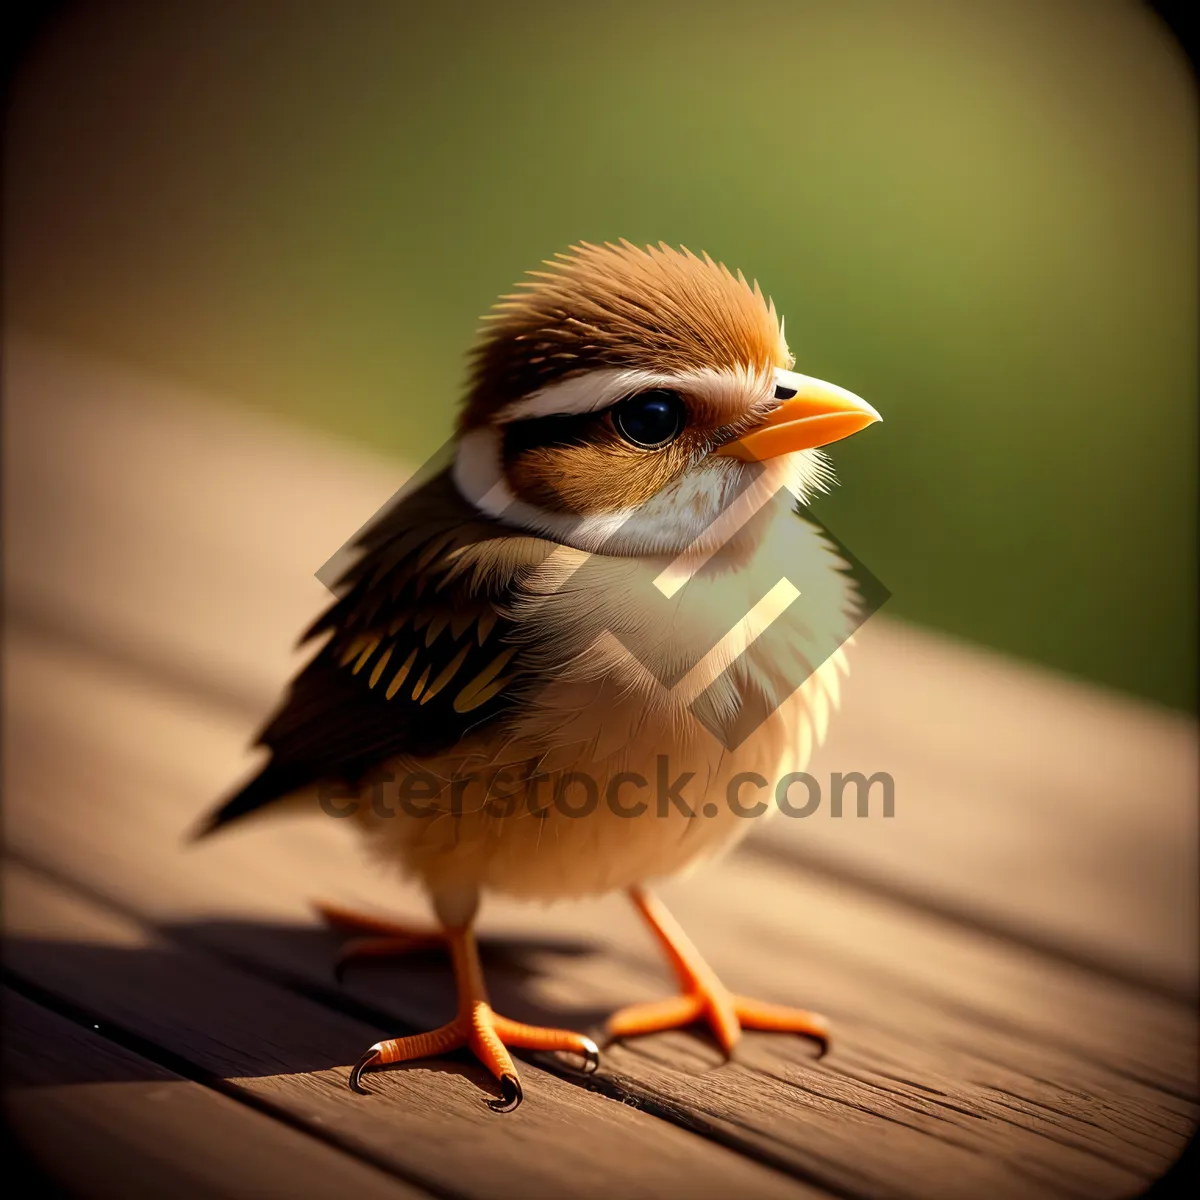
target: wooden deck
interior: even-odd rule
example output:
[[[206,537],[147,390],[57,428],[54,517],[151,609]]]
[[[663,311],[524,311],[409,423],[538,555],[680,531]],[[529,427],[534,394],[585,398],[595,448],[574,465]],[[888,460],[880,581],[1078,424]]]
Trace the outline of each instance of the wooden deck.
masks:
[[[729,1065],[702,1035],[666,1034],[611,1048],[587,1082],[540,1060],[522,1066],[526,1103],[509,1117],[485,1107],[486,1073],[463,1057],[373,1074],[368,1097],[347,1090],[348,1067],[373,1040],[439,1024],[453,1005],[448,969],[436,956],[330,976],[336,941],[312,916],[316,895],[416,916],[421,898],[368,866],[343,822],[301,818],[256,823],[193,847],[182,834],[249,761],[244,746],[289,670],[293,637],[327,595],[312,573],[401,483],[401,469],[219,406],[197,405],[186,390],[14,337],[5,354],[5,1079],[7,1120],[30,1151],[74,1194],[96,1196],[701,1196],[963,1198],[1114,1197],[1138,1194],[1178,1157],[1197,1120],[1197,746],[1195,724],[876,617],[862,633],[844,710],[812,771],[890,771],[896,782],[895,815],[772,821],[726,862],[664,889],[665,898],[722,975],[741,991],[824,1011],[834,1022],[834,1045],[821,1061],[803,1040],[750,1034]],[[514,1017],[587,1029],[620,1003],[663,995],[670,984],[654,948],[621,897],[542,910],[490,901],[482,919],[489,980],[497,1006]]]

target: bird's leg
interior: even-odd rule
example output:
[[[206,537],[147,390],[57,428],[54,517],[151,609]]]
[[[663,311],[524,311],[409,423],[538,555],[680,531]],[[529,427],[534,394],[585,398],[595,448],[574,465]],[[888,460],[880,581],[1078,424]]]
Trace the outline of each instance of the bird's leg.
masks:
[[[350,1072],[350,1087],[361,1092],[361,1074],[369,1068],[434,1056],[466,1045],[500,1083],[502,1098],[487,1102],[495,1111],[510,1112],[521,1103],[522,1091],[518,1074],[506,1047],[565,1052],[582,1057],[587,1071],[594,1071],[599,1061],[599,1051],[592,1039],[571,1031],[525,1025],[493,1012],[487,996],[473,928],[467,925],[447,928],[443,936],[451,955],[458,991],[458,1010],[454,1020],[431,1032],[380,1042],[371,1047]]]
[[[669,999],[633,1005],[617,1011],[606,1025],[609,1040],[683,1027],[698,1021],[706,1021],[727,1056],[732,1053],[743,1028],[804,1034],[820,1041],[823,1051],[828,1044],[828,1024],[824,1017],[811,1012],[757,1001],[728,992],[675,919],[654,895],[642,887],[630,888],[630,897],[661,943],[679,980],[681,993]]]
[[[446,932],[432,927],[412,926],[370,914],[360,913],[330,902],[316,901],[313,906],[318,914],[332,927],[358,935],[349,939],[342,947],[333,967],[339,981],[350,964],[367,959],[395,957],[445,946],[447,941]]]

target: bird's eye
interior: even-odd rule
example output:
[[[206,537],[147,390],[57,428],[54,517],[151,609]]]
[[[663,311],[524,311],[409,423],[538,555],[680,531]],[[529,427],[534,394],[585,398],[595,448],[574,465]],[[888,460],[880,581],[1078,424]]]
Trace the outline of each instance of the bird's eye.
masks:
[[[657,389],[629,397],[617,404],[613,410],[613,420],[616,428],[625,440],[641,448],[653,449],[663,447],[676,439],[686,424],[686,408],[680,396],[672,391]]]
[[[793,398],[797,393],[797,389],[781,385],[776,385],[774,394],[776,399],[785,400]]]

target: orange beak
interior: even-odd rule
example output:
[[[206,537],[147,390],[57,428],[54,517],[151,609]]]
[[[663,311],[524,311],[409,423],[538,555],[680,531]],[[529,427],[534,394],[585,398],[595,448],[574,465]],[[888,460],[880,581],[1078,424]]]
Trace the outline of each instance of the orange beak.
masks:
[[[791,452],[823,446],[847,437],[882,419],[879,413],[863,399],[836,385],[778,368],[776,372],[776,387],[785,394],[792,393],[757,426],[736,440],[723,446],[718,452],[748,462],[761,461]]]

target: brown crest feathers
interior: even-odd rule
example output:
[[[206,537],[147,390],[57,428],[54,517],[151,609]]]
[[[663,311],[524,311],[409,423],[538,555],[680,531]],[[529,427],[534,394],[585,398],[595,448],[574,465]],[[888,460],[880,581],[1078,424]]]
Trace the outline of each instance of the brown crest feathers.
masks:
[[[529,272],[513,293],[501,297],[488,318],[473,356],[470,389],[459,424],[465,430],[486,422],[496,410],[566,375],[595,368],[621,368],[663,372],[740,367],[754,369],[787,363],[777,315],[758,287],[708,256],[662,244],[642,249],[624,240],[599,246],[583,242],[545,262],[544,269]]]

